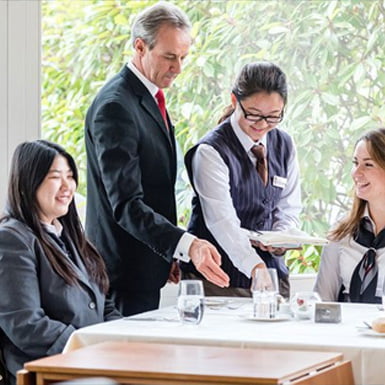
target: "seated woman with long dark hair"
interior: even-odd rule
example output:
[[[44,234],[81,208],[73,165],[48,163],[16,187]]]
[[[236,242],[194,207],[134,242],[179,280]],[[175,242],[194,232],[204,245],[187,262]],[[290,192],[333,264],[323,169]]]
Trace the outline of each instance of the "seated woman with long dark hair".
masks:
[[[105,297],[109,284],[103,260],[96,250],[85,238],[82,226],[75,207],[74,196],[78,181],[78,172],[73,158],[61,147],[48,141],[37,140],[20,144],[15,151],[11,166],[6,209],[0,221],[0,343],[10,384],[15,383],[15,375],[25,362],[44,356],[60,353],[72,332],[81,327],[122,317],[110,300]]]

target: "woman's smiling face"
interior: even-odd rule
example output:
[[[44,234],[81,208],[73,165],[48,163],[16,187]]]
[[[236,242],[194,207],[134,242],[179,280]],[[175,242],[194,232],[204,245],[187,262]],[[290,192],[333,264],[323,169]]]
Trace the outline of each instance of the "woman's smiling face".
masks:
[[[76,188],[76,182],[73,176],[73,172],[70,167],[66,158],[57,154],[48,172],[43,181],[38,188],[36,192],[36,197],[39,208],[39,217],[42,222],[48,224],[52,224],[53,220],[67,214],[69,206],[73,199]]]
[[[281,96],[278,92],[274,92],[268,93],[263,91],[261,92],[255,93],[239,101],[236,98],[234,94],[232,94],[232,104],[235,110],[236,118],[241,129],[245,133],[255,142],[259,140],[270,131],[276,127],[278,123],[268,123],[264,118],[257,122],[253,122],[244,117],[246,112],[247,116],[251,115],[260,116],[266,118],[271,118],[279,121],[284,109],[284,102]]]
[[[369,153],[367,143],[364,139],[357,143],[354,153],[352,173],[351,173],[354,183],[357,197],[373,204],[385,201],[385,170],[382,168],[374,161]]]

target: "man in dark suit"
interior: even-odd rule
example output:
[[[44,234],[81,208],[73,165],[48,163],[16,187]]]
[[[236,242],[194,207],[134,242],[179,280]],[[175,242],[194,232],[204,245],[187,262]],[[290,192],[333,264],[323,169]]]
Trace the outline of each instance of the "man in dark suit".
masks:
[[[216,249],[208,242],[197,238],[176,226],[177,218],[174,186],[176,177],[176,153],[174,128],[167,113],[163,118],[157,102],[158,91],[169,86],[181,71],[183,60],[187,55],[191,44],[190,23],[187,17],[178,7],[161,2],[143,11],[137,18],[131,31],[134,50],[133,59],[100,90],[87,113],[85,128],[85,137],[88,163],[87,210],[86,232],[105,259],[111,282],[111,294],[122,313],[127,316],[159,307],[160,290],[168,280],[179,282],[179,268],[175,259],[190,260],[207,279],[221,287],[227,286],[230,278],[220,269],[221,259]]]

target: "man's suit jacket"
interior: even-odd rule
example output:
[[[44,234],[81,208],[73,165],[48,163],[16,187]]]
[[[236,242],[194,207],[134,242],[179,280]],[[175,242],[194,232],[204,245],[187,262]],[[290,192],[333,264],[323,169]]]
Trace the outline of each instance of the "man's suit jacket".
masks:
[[[175,226],[177,219],[175,198],[176,160],[174,129],[169,119],[169,133],[166,127],[156,102],[148,90],[127,66],[126,66],[102,88],[88,110],[85,127],[85,137],[88,163],[87,168],[87,199],[86,230],[88,236],[105,259],[111,282],[111,287],[118,290],[130,291],[159,289],[167,282],[173,255],[177,244],[184,232]]]
[[[30,228],[15,219],[10,219],[0,225],[0,343],[8,369],[14,376],[17,370],[21,369],[24,362],[48,355],[61,353],[71,333],[76,329],[93,324],[122,317],[110,300],[106,300],[104,295],[96,284],[90,280],[88,274],[76,249],[69,239],[71,250],[75,263],[63,254],[63,258],[68,258],[80,280],[80,285],[69,285],[54,271],[43,250],[40,243]]]

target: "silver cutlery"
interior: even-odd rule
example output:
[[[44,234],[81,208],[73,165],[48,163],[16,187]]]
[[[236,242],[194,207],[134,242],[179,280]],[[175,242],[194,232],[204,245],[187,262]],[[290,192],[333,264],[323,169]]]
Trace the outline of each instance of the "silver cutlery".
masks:
[[[212,310],[218,310],[223,309],[236,310],[242,307],[247,304],[246,302],[242,303],[232,302],[233,301],[229,301],[225,302],[216,304],[213,303],[209,304],[205,304],[206,307]]]
[[[155,317],[125,317],[124,320],[131,321],[158,321],[163,322],[161,321],[168,322],[179,322],[179,319],[174,318],[170,317],[157,316]]]

